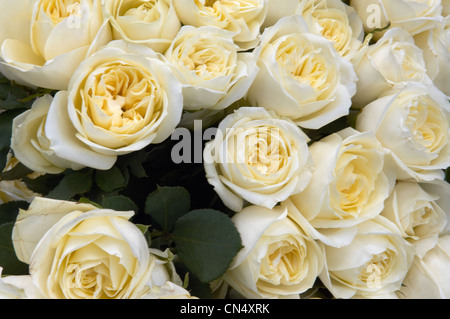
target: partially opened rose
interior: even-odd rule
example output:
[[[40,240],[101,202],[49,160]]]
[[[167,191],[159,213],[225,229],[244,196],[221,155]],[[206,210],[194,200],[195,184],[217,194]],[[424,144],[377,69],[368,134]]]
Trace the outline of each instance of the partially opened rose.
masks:
[[[380,214],[395,182],[395,166],[387,159],[385,150],[377,140],[374,135],[369,132],[362,133],[350,128],[332,134],[312,144],[310,150],[315,167],[311,181],[303,191],[290,197],[282,205],[288,207],[290,216],[309,232],[314,238],[319,239],[329,246],[343,246],[348,244],[352,239],[356,231],[355,227],[360,223],[373,218]]]
[[[117,156],[137,151],[152,143],[160,143],[170,136],[180,120],[183,107],[183,99],[181,85],[161,56],[145,46],[129,44],[121,40],[112,42],[81,63],[74,74],[67,91],[58,91],[48,113],[46,133],[57,156],[66,160],[97,169],[109,169],[114,163]]]
[[[236,1],[226,0],[173,0],[173,4],[180,19],[183,25],[191,25],[195,27],[206,26],[213,26],[233,32],[235,41],[241,49],[245,50],[253,48],[258,44],[260,33],[260,29],[266,16],[268,0],[240,0]]]
[[[135,214],[130,211],[125,212],[98,208],[89,204],[61,201],[37,197],[27,210],[20,210],[12,235],[15,252],[20,260],[29,264],[29,269],[33,284],[45,298],[58,299],[129,299],[141,298],[155,286],[162,286],[168,281],[179,280],[165,252],[149,249],[145,237],[139,228],[129,220]]]
[[[260,70],[248,92],[247,96],[249,103],[274,111],[281,116],[289,117],[302,128],[317,129],[349,113],[351,98],[355,94],[357,80],[352,64],[339,55],[332,42],[317,34],[311,33],[301,15],[283,17],[273,26],[265,29],[262,36],[260,47],[254,52],[260,55],[258,61]]]
[[[401,27],[391,29],[380,39],[374,44],[369,47],[362,58],[355,65],[355,71],[359,79],[357,83],[357,90],[352,99],[352,107],[360,109],[377,98],[386,91],[408,82],[431,83],[431,79],[428,76],[422,50],[417,47],[412,36]]]
[[[419,183],[415,181],[399,181],[394,188],[390,197],[386,200],[384,209],[381,214],[394,223],[398,228],[403,237],[416,246],[416,255],[423,256],[430,249],[434,247],[438,241],[438,237],[445,228],[448,221],[448,215],[450,211],[450,184],[442,180],[434,180],[436,181],[425,183]]]
[[[326,267],[319,277],[334,297],[347,299],[356,295],[363,296],[379,295],[392,293],[400,289],[403,281],[413,261],[415,251],[414,247],[402,238],[395,226],[382,216],[377,216],[376,218],[366,221],[358,225],[358,233],[349,245],[338,248],[325,246]]]
[[[224,280],[240,294],[247,298],[298,298],[299,294],[312,287],[317,277],[323,268],[324,262],[323,250],[320,245],[305,234],[302,229],[287,216],[287,211],[279,206],[273,209],[255,206],[251,206],[231,217],[241,235],[244,248],[240,251],[223,277]]]
[[[450,299],[450,279],[449,275],[450,261],[450,235],[440,237],[437,244],[432,250],[428,251],[426,255],[422,257],[417,256],[414,261],[407,275],[401,288],[397,293],[398,297],[404,299]]]
[[[233,33],[216,27],[205,26],[201,27],[183,26],[164,54],[171,66],[174,73],[183,85],[184,110],[195,111],[204,109],[217,110],[224,109],[245,96],[258,71],[255,55],[247,52],[238,52],[239,49],[233,41]]]
[[[172,0],[105,0],[103,6],[105,12],[105,16],[109,18],[112,27],[114,39],[123,39],[128,42],[145,45],[159,52],[164,52],[168,47],[175,36],[181,27],[181,24],[173,6]]]
[[[215,138],[206,144],[203,155],[206,177],[226,206],[236,212],[240,211],[247,202],[264,207],[271,208],[291,195],[302,191],[310,181],[313,168],[312,162],[307,143],[309,139],[297,125],[288,119],[279,118],[276,114],[259,107],[241,107],[221,121]]]
[[[59,90],[65,90],[74,71],[81,61],[111,40],[111,29],[103,14],[100,0],[53,1],[45,0],[20,0],[14,1],[2,0],[0,4],[2,8],[0,15],[0,70],[6,76],[22,84]]]
[[[364,23],[365,29],[368,32],[378,29],[382,29],[389,25],[390,28],[401,27],[412,35],[417,34],[425,30],[431,29],[435,27],[441,15],[442,8],[440,0],[419,1],[413,0],[351,0],[350,5],[354,7]],[[384,33],[381,31],[374,34],[376,40]]]
[[[450,16],[447,16],[433,29],[422,32],[414,37],[415,43],[417,46],[423,50],[424,59],[428,76],[430,77],[434,84],[450,98],[450,81],[448,75],[450,72]]]
[[[63,172],[66,168],[79,169],[83,167],[75,163],[61,158],[57,156],[52,148],[52,144],[46,134],[47,114],[53,101],[53,96],[46,95],[34,101],[31,109],[26,111],[14,118],[12,128],[11,148],[14,152],[14,156],[24,165],[35,172],[42,173],[57,174]]]
[[[427,86],[420,83],[410,83],[401,88],[385,92],[381,97],[364,107],[356,122],[356,128],[361,131],[372,131],[383,146],[389,149],[398,166],[398,179],[404,179],[413,178],[417,180],[424,180],[428,181],[438,178],[443,178],[443,170],[450,165],[450,148],[449,139],[450,129],[449,105],[444,94],[433,86]]]

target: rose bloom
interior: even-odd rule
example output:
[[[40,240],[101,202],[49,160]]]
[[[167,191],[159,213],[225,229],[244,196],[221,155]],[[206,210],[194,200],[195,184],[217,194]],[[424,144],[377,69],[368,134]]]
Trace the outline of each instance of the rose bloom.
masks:
[[[70,168],[75,170],[84,167],[72,162],[62,159],[55,154],[50,141],[46,134],[47,114],[53,101],[53,97],[48,94],[43,97],[36,99],[31,108],[14,118],[12,128],[11,149],[13,150],[15,158],[27,167],[35,172],[42,173],[57,174],[63,172],[65,169]]]
[[[450,263],[450,235],[445,235],[440,237],[436,246],[423,257],[416,256],[400,290],[396,293],[400,299],[450,299],[450,279],[449,275]]]
[[[279,206],[271,209],[251,205],[233,216],[232,219],[241,235],[244,248],[240,251],[223,277],[224,281],[241,295],[247,298],[298,298],[299,294],[312,287],[324,264],[323,250],[320,245],[305,234],[300,227],[287,217],[287,211]]]
[[[114,39],[122,39],[132,43],[145,45],[159,52],[163,52],[167,49],[181,27],[181,23],[176,13],[171,0],[105,0],[103,6],[105,16],[109,18],[112,28]]]
[[[319,35],[311,33],[302,17],[297,15],[282,18],[273,26],[265,29],[263,33],[260,46],[254,52],[259,55],[258,64],[260,70],[248,92],[247,96],[249,103],[277,112],[280,116],[289,117],[301,127],[311,129],[317,129],[349,113],[351,98],[354,94],[356,89],[356,77],[352,64],[338,54],[332,42]]]
[[[0,15],[0,70],[5,76],[22,84],[59,90],[66,90],[71,76],[80,62],[111,40],[111,32],[109,24],[103,15],[100,0],[55,1],[43,0],[19,0],[15,1],[1,0],[0,4],[2,8]]]
[[[450,99],[450,81],[448,75],[450,72],[450,16],[447,16],[433,29],[422,32],[414,37],[415,43],[417,46],[423,50],[424,59],[428,76],[429,76],[435,85]]]
[[[182,87],[160,55],[147,47],[129,44],[121,40],[112,42],[85,60],[76,70],[67,91],[60,91],[55,96],[46,119],[46,134],[57,156],[72,162],[97,169],[109,169],[114,163],[118,156],[139,150],[152,143],[159,143],[168,138],[180,121],[183,105]]]
[[[431,248],[435,246],[438,240],[438,236],[444,231],[450,210],[450,184],[442,180],[434,180],[436,181],[425,183],[419,183],[415,181],[398,181],[390,197],[386,200],[384,209],[381,214],[394,223],[398,228],[403,237],[416,246],[416,255],[423,256]]]
[[[365,29],[368,33],[376,29],[382,29],[390,24],[390,28],[401,27],[412,35],[434,28],[441,16],[442,7],[441,0],[430,0],[426,1],[406,0],[399,1],[397,0],[351,0],[350,5],[354,7],[364,23]],[[384,33],[376,31],[374,35],[376,39]]]
[[[213,26],[233,32],[234,36],[234,42],[243,50],[247,50],[255,47],[259,41],[260,29],[266,16],[268,0],[239,0],[235,1],[227,0],[173,0],[173,4],[178,15],[183,25],[191,25],[195,27],[206,26]]]
[[[358,232],[350,244],[339,248],[327,246],[325,247],[326,263],[325,270],[318,276],[335,298],[347,299],[356,295],[363,296],[390,294],[400,289],[401,285],[413,261],[415,251],[414,247],[401,237],[394,224],[380,215],[358,225]]]
[[[324,138],[312,144],[309,149],[312,156],[315,167],[311,181],[302,192],[292,196],[281,205],[288,207],[292,218],[310,232],[313,237],[322,241],[327,245],[339,247],[349,244],[356,232],[356,225],[362,222],[373,218],[380,214],[395,182],[395,166],[387,159],[385,150],[370,132],[362,133],[351,128],[347,128]]]
[[[376,99],[386,91],[408,82],[433,83],[428,76],[422,50],[415,45],[414,38],[402,28],[394,28],[385,33],[383,37],[374,44],[369,47],[362,58],[355,65],[355,70],[359,80],[357,83],[357,91],[352,100],[354,108],[361,108]]]
[[[220,122],[217,133],[214,139],[206,144],[203,155],[206,177],[226,206],[236,212],[241,211],[246,201],[255,205],[271,208],[291,195],[302,191],[310,181],[312,173],[313,166],[307,143],[309,139],[297,125],[288,119],[279,118],[276,114],[259,107],[241,107]]]
[[[233,41],[233,33],[216,27],[205,26],[201,27],[183,26],[164,55],[170,64],[174,73],[183,85],[184,110],[195,111],[204,109],[217,110],[224,109],[245,96],[258,71],[254,54],[243,52],[238,52],[238,48]]]
[[[28,264],[33,285],[38,289],[44,298],[57,299],[131,299],[142,298],[154,288],[163,286],[169,281],[179,284],[181,279],[176,275],[168,253],[149,248],[141,230],[129,220],[133,215],[132,211],[124,212],[98,208],[92,205],[36,197],[28,209],[20,211],[13,230],[12,237],[15,251],[18,259]]]
[[[398,167],[398,179],[412,179],[428,181],[438,178],[443,179],[443,173],[442,169],[446,169],[450,164],[449,125],[449,106],[444,94],[433,86],[428,86],[418,83],[411,83],[399,89],[388,91],[382,96],[365,107],[357,118],[356,128],[361,131],[373,131],[382,145],[389,150]]]
[[[360,18],[354,8],[344,3],[340,0],[285,0],[281,6],[278,0],[269,0],[269,7],[264,26],[267,27],[274,25],[277,21],[285,16],[296,14],[301,15],[306,21],[311,32],[321,35],[334,43],[334,46],[340,55],[351,61],[359,56],[367,48],[371,35],[365,41],[364,36],[364,27]]]

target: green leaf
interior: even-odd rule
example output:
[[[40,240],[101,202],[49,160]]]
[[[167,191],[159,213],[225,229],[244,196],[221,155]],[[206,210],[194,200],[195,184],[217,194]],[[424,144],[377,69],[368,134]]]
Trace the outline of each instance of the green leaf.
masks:
[[[152,218],[163,230],[168,232],[172,231],[178,218],[179,218],[189,212],[190,208],[190,194],[184,187],[159,187],[147,197],[145,204],[145,213],[149,214]]]
[[[20,261],[17,257],[15,253],[13,245],[11,236],[14,225],[14,222],[7,223],[0,226],[0,265],[3,269],[2,275],[28,275],[28,265]]]
[[[90,190],[92,183],[93,170],[89,169],[90,170],[74,171],[66,171],[65,175],[57,186],[53,190],[48,193],[47,197],[55,199],[64,200],[69,200],[78,195],[84,194]]]
[[[124,176],[119,168],[114,165],[111,169],[107,170],[97,170],[95,173],[95,180],[98,187],[102,190],[106,192],[110,192],[123,187],[127,185],[126,180]]]
[[[199,209],[190,212],[179,219],[176,224],[172,235],[179,258],[193,274],[197,276],[201,282],[206,283],[218,278],[225,273],[234,257],[242,247],[240,235],[230,218],[224,214],[218,211],[209,209]]]
[[[29,174],[33,173],[33,171],[21,163],[20,162],[11,169],[7,171],[3,172],[0,173],[0,180],[16,180],[21,179],[25,177]]]
[[[111,209],[119,211],[128,211],[133,210],[131,211],[137,212],[138,211],[138,207],[134,201],[128,197],[121,195],[114,195],[116,196],[105,197],[102,201],[101,205],[102,207]]]
[[[5,203],[4,203],[0,205],[0,225],[3,224],[11,222],[15,222],[17,216],[19,211],[19,209],[27,209],[29,205],[29,203],[25,201],[13,201]]]

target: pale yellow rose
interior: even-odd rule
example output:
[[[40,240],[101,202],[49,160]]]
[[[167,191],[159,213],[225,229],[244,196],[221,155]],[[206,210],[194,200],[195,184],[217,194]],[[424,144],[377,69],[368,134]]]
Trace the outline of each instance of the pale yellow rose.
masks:
[[[273,26],[265,29],[262,35],[261,44],[254,52],[259,55],[258,64],[260,70],[248,92],[247,97],[250,104],[260,106],[274,111],[281,116],[289,117],[302,128],[317,129],[349,113],[351,98],[355,92],[357,79],[351,63],[339,55],[332,42],[317,34],[312,33],[308,28],[304,19],[298,15],[283,17]]]
[[[450,240],[450,236],[446,235],[439,238],[438,244],[423,257],[416,256],[412,265],[405,279],[401,288],[397,293],[398,297],[402,299],[450,299]]]
[[[291,218],[296,221],[315,238],[330,246],[340,247],[349,244],[356,232],[356,226],[360,223],[371,219],[380,214],[395,182],[395,167],[387,157],[387,153],[377,140],[374,135],[369,132],[362,133],[350,128],[332,134],[314,143],[309,147],[315,167],[311,181],[303,191],[290,197],[281,204],[288,207]]]
[[[163,52],[167,49],[181,27],[181,23],[176,13],[171,0],[105,0],[103,6],[106,18],[108,17],[112,27],[114,39],[122,39],[132,43],[145,45],[159,52]]]
[[[254,48],[258,43],[260,35],[260,29],[266,16],[268,4],[268,0],[239,0],[235,1],[229,0],[173,0],[173,4],[180,19],[184,25],[191,25],[195,27],[206,26],[215,26],[233,32],[235,42],[243,50]]]
[[[442,9],[441,0],[362,0],[351,0],[349,5],[353,6],[362,20],[366,31],[370,32],[376,29],[383,29],[390,24],[390,28],[401,27],[412,35],[434,28],[441,15]],[[374,35],[376,39],[382,35],[384,31],[378,31]]]
[[[303,131],[294,123],[288,119],[279,118],[276,114],[259,107],[241,107],[221,121],[214,139],[206,144],[203,155],[206,177],[226,206],[236,212],[241,211],[246,202],[264,207],[271,208],[291,195],[302,191],[310,181],[313,167],[307,144],[309,139]]]
[[[450,16],[448,16],[440,22],[435,28],[428,30],[416,35],[414,38],[416,45],[423,50],[424,59],[428,76],[429,76],[435,85],[450,99],[450,80],[448,75],[450,74]]]
[[[233,33],[216,27],[206,26],[201,27],[183,26],[164,54],[171,66],[174,73],[183,85],[183,101],[184,109],[190,111],[196,111],[204,109],[215,110],[224,109],[245,96],[259,69],[256,64],[256,59],[253,54],[245,52],[238,52],[238,48],[233,41]]]
[[[55,174],[63,172],[66,168],[77,169],[84,167],[58,157],[52,148],[52,144],[46,134],[47,118],[51,103],[53,102],[53,97],[49,95],[45,95],[34,102],[30,110],[26,111],[14,118],[12,128],[11,148],[15,157],[24,165],[35,172]]]
[[[352,99],[352,107],[357,108],[361,108],[373,101],[386,91],[409,82],[415,82],[432,84],[432,80],[428,77],[422,50],[415,45],[414,38],[402,28],[394,28],[386,32],[383,37],[374,44],[369,46],[363,57],[355,65],[355,71],[359,79],[357,83],[357,90]]]
[[[401,235],[411,243],[416,246],[416,255],[423,256],[427,251],[435,246],[438,240],[438,236],[443,232],[448,221],[448,215],[450,212],[450,184],[442,180],[434,180],[436,181],[425,183],[419,183],[415,181],[399,181],[394,188],[392,193],[385,203],[385,206],[381,214],[394,223],[400,231]]]
[[[247,298],[299,298],[299,294],[312,287],[323,268],[324,258],[322,246],[306,235],[300,227],[287,217],[287,211],[279,206],[272,209],[256,206],[250,206],[233,216],[232,219],[241,235],[244,248],[240,251],[223,277],[226,283],[241,295]]]
[[[450,130],[449,104],[443,93],[433,86],[425,85],[418,83],[412,82],[401,88],[385,92],[381,97],[364,107],[356,122],[356,128],[361,131],[372,131],[383,146],[389,150],[398,167],[398,179],[415,179],[421,181],[430,181],[436,178],[443,179],[443,170],[450,166],[450,146],[449,142]]]
[[[339,248],[327,246],[325,247],[326,263],[325,270],[318,276],[335,298],[347,299],[356,296],[364,296],[368,297],[392,293],[400,289],[404,279],[413,261],[415,252],[414,247],[402,238],[394,224],[380,215],[358,225],[358,232],[350,244]]]
[[[104,18],[101,6],[101,0],[72,0],[68,1],[32,0],[19,0],[15,1],[3,0],[0,3],[1,9],[0,16],[0,71],[6,76],[22,84],[59,90],[67,89],[69,81],[78,64],[100,47],[111,41],[111,32],[108,20]]]
[[[46,134],[57,156],[80,165],[101,169],[109,169],[114,163],[119,155],[127,154],[142,149],[152,143],[160,143],[169,137],[180,121],[183,107],[183,99],[181,85],[161,56],[147,47],[130,44],[122,40],[115,40],[82,62],[74,74],[67,91],[61,91],[56,94],[47,116]]]
[[[89,204],[61,201],[37,197],[27,210],[20,211],[13,229],[12,238],[16,254],[19,260],[29,264],[29,269],[33,285],[40,291],[45,298],[56,299],[132,299],[141,298],[155,287],[164,285],[169,281],[181,283],[180,279],[176,273],[170,257],[170,253],[148,248],[147,241],[139,228],[128,220],[134,215],[132,211],[124,212],[98,208]]]

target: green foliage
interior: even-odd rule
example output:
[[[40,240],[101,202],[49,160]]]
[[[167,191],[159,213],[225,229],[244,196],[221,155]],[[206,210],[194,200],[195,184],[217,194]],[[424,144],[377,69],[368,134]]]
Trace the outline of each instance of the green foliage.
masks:
[[[150,215],[163,231],[168,232],[172,231],[178,218],[188,213],[190,206],[190,197],[189,193],[185,188],[179,187],[158,187],[157,190],[150,194],[147,198],[145,205],[145,212]]]
[[[206,209],[194,210],[178,219],[172,237],[174,240],[178,255],[187,268],[200,279],[201,282],[206,283],[218,278],[226,271],[234,257],[242,247],[240,236],[231,220],[224,214],[215,210]]]
[[[11,222],[0,225],[0,264],[3,269],[2,275],[19,275],[28,274],[28,265],[20,261],[17,257],[15,253],[13,245],[11,236],[14,224],[15,223]]]

